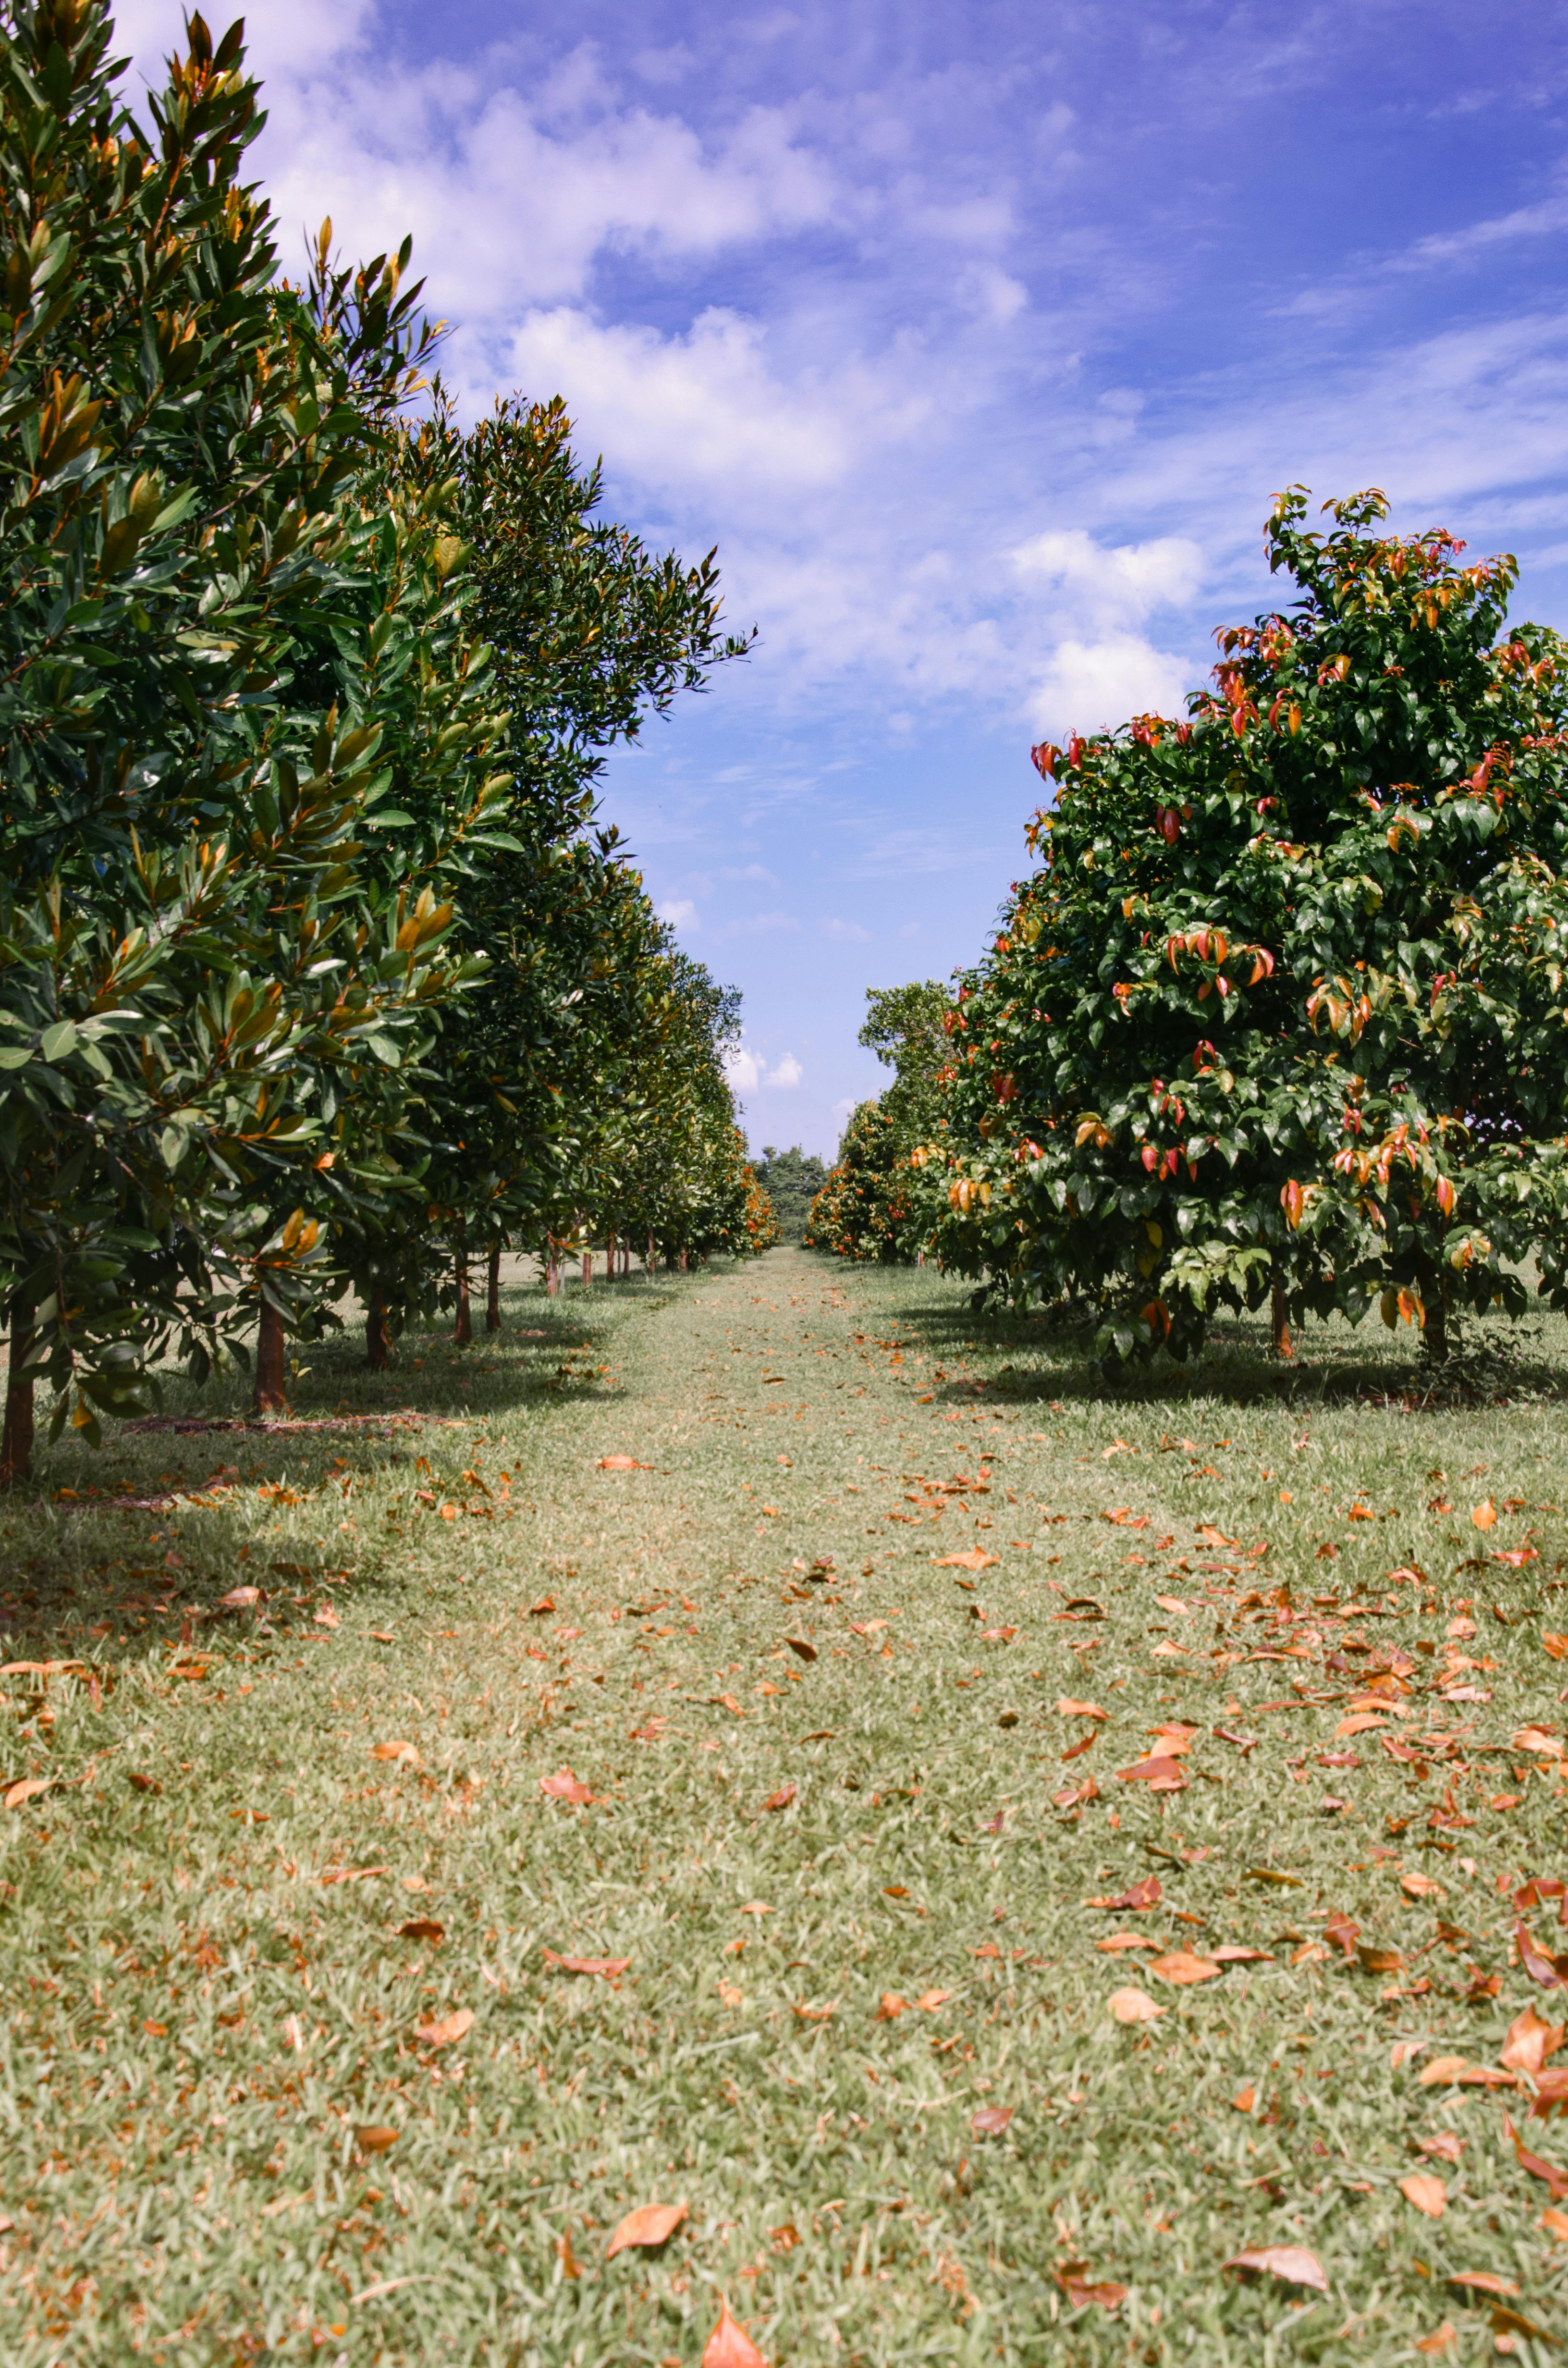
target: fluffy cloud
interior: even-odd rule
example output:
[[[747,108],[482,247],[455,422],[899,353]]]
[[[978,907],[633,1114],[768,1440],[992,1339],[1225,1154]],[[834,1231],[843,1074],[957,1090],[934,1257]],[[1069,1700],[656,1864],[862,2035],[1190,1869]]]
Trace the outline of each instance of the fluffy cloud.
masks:
[[[1112,727],[1139,712],[1184,713],[1184,693],[1192,687],[1188,669],[1178,660],[1132,633],[1114,633],[1091,643],[1067,639],[1056,647],[1029,700],[1030,721],[1042,732],[1091,732]]]
[[[696,905],[690,899],[668,898],[659,904],[656,909],[658,917],[674,928],[694,931],[699,930],[700,925]]]
[[[1025,584],[1042,586],[1053,600],[1091,620],[1126,624],[1142,620],[1157,608],[1185,605],[1199,589],[1204,571],[1203,552],[1193,540],[1163,536],[1144,542],[1104,547],[1081,529],[1043,532],[1017,548],[1012,554],[1014,565]]]
[[[743,1039],[724,1054],[724,1071],[733,1092],[741,1096],[752,1094],[766,1087],[792,1090],[801,1083],[805,1071],[793,1054],[786,1052],[773,1067],[769,1068],[765,1056],[759,1056]]]
[[[860,924],[837,918],[825,918],[821,923],[821,933],[829,939],[839,942],[865,944],[871,942],[871,933]]]
[[[792,1053],[787,1053],[767,1074],[766,1081],[769,1087],[791,1089],[801,1085],[804,1073],[801,1065]]]

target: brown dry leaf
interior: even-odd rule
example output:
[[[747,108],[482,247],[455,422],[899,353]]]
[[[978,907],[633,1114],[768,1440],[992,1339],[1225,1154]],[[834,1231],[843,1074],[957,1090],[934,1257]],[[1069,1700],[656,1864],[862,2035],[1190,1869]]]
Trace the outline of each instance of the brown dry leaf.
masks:
[[[1543,2209],[1540,2224],[1562,2241],[1568,2241],[1568,2215],[1548,2205]]]
[[[1187,1788],[1188,1780],[1177,1759],[1167,1754],[1156,1754],[1116,1772],[1119,1782],[1147,1782],[1153,1792],[1165,1792]]]
[[[1202,1983],[1221,1976],[1223,1969],[1220,1964],[1182,1949],[1153,1960],[1148,1969],[1153,1975],[1172,1985],[1184,1986]]]
[[[1409,1898],[1417,1899],[1433,1896],[1441,1897],[1446,1896],[1443,1886],[1431,1877],[1418,1872],[1409,1872],[1401,1876],[1401,1887]]]
[[[1427,2216],[1439,2219],[1445,2214],[1447,2206],[1447,2190],[1442,2179],[1432,2173],[1410,2173],[1399,2181],[1400,2190],[1412,2206]]]
[[[1162,1897],[1162,1886],[1158,1876],[1152,1875],[1119,1895],[1092,1897],[1085,1902],[1085,1907],[1117,1911],[1129,1910],[1138,1912],[1152,1908]]]
[[[981,1547],[975,1547],[965,1552],[937,1559],[937,1566],[956,1566],[977,1572],[995,1564],[999,1558],[986,1553]]]
[[[528,1617],[545,1616],[558,1609],[555,1600],[551,1594],[548,1594],[528,1607]]]
[[[1335,1740],[1349,1737],[1368,1731],[1381,1728],[1385,1723],[1384,1715],[1377,1713],[1362,1712],[1348,1714],[1339,1720],[1334,1731]]]
[[[419,1918],[404,1922],[399,1929],[399,1937],[437,1944],[444,1939],[444,1927],[437,1920]]]
[[[1471,1518],[1473,1525],[1478,1531],[1488,1531],[1494,1527],[1497,1518],[1495,1506],[1489,1497],[1473,1508]]]
[[[416,2026],[415,2036],[427,2046],[443,2047],[460,2042],[472,2027],[475,2019],[472,2009],[461,2009]]]
[[[249,1609],[262,1600],[260,1588],[254,1586],[241,1586],[233,1589],[221,1600],[221,1608],[238,1610]]]
[[[1273,2276],[1286,2283],[1312,2287],[1325,2294],[1329,2292],[1327,2280],[1318,2259],[1307,2248],[1289,2244],[1244,2249],[1225,2261],[1224,2268]]]
[[[1418,2076],[1418,2084],[1425,2087],[1455,2084],[1469,2066],[1467,2058],[1456,2055],[1444,2055],[1435,2058],[1424,2066]]]
[[[55,1780],[44,1778],[29,1778],[12,1784],[5,1791],[4,1803],[6,1808],[13,1810],[51,1789]]]
[[[1406,2039],[1393,2042],[1391,2053],[1391,2069],[1397,2070],[1423,2053],[1427,2043],[1422,2041]]]
[[[1369,1973],[1383,1974],[1403,1970],[1404,1962],[1398,1951],[1357,1943],[1357,1956],[1362,1969]]]
[[[134,1771],[127,1771],[127,1780],[133,1788],[142,1793],[160,1793],[162,1790],[161,1783],[154,1779],[145,1774]]]
[[[756,1917],[772,1914],[776,1912],[768,1904],[758,1901],[754,1901],[743,1905],[737,1912],[745,1915]]]
[[[1098,1940],[1095,1944],[1097,1952],[1104,1953],[1116,1953],[1131,1951],[1141,1951],[1160,1953],[1164,1944],[1135,1932],[1119,1932]]]
[[[1108,2009],[1118,2021],[1124,2024],[1135,2024],[1158,2019],[1164,2011],[1146,1993],[1135,1987],[1122,1987],[1111,1993],[1108,2000]]]
[[[835,2002],[824,2003],[793,2002],[793,2010],[798,2020],[812,2022],[826,2022],[835,2011]]]
[[[1563,1756],[1564,1745],[1561,1737],[1538,1725],[1531,1725],[1517,1730],[1511,1738],[1514,1748],[1547,1756]]]
[[[579,1804],[591,1802],[593,1797],[590,1787],[575,1776],[569,1767],[563,1767],[553,1775],[539,1779],[539,1789],[543,1795]]]
[[[415,1747],[407,1741],[395,1740],[381,1743],[372,1747],[370,1756],[381,1760],[404,1763],[417,1770],[423,1765]]]
[[[720,2318],[709,2338],[701,2358],[701,2368],[767,2368],[764,2357],[744,2329],[732,2316],[726,2299],[722,2298]]]
[[[1464,2141],[1454,2131],[1443,2131],[1415,2141],[1418,2150],[1455,2165],[1460,2163]]]
[[[798,1787],[794,1782],[790,1782],[768,1796],[762,1805],[765,1813],[780,1811],[788,1807],[797,1798]]]
[[[892,2021],[908,2009],[909,2002],[898,1994],[885,1991],[881,1998],[876,2019],[880,2021]]]
[[[629,1969],[631,1960],[558,1954],[546,1948],[542,1952],[545,1962],[549,1965],[567,1973],[597,1976],[615,1981]]]
[[[1108,1719],[1108,1713],[1096,1702],[1063,1697],[1058,1700],[1056,1706],[1058,1713],[1067,1716],[1085,1717],[1103,1721]]]
[[[933,1988],[924,1993],[915,2003],[921,2011],[933,2012],[950,2000],[954,1993],[948,1989]]]
[[[1114,2311],[1126,2297],[1127,2288],[1114,2281],[1092,2282],[1086,2276],[1086,2264],[1082,2260],[1061,2263],[1052,2271],[1053,2278],[1074,2309],[1094,2305]]]
[[[361,2154],[374,2156],[388,2152],[398,2143],[402,2134],[395,2128],[382,2125],[357,2126],[353,2134]]]
[[[1415,2340],[1415,2349],[1425,2355],[1431,2356],[1443,2352],[1458,2340],[1458,2331],[1451,2321],[1446,2319],[1431,2334]]]
[[[1006,2130],[1014,2115],[1014,2108],[999,2105],[988,2105],[978,2108],[971,2116],[971,2129],[978,2135],[1000,2135]]]
[[[1532,2005],[1526,2008],[1511,2025],[1499,2058],[1500,2064],[1506,2068],[1535,2073],[1540,2071],[1546,2058],[1562,2046],[1568,2026],[1553,2024],[1538,2016]]]
[[[606,2252],[607,2261],[627,2248],[654,2249],[665,2244],[687,2215],[687,2204],[684,2201],[676,2204],[653,2204],[634,2209],[620,2221],[610,2237]]]
[[[1559,2203],[1568,2196],[1568,2174],[1528,2149],[1515,2128],[1510,2117],[1505,2111],[1504,2119],[1505,2134],[1513,2145],[1521,2168],[1535,2177],[1548,2183],[1553,2203]]]
[[[801,1660],[808,1663],[813,1662],[818,1656],[817,1647],[809,1640],[793,1636],[787,1636],[784,1641],[788,1647]]]
[[[1232,2100],[1233,2109],[1244,2113],[1252,2113],[1256,2101],[1256,2091],[1250,2083],[1243,2087]]]
[[[1266,1963],[1275,1962],[1273,1952],[1254,1947],[1239,1944],[1223,1944],[1213,1949],[1210,1953],[1213,1963],[1221,1966],[1232,1964]]]
[[[597,1468],[607,1471],[624,1471],[651,1470],[652,1466],[628,1455],[617,1454],[598,1459]]]
[[[1520,2291],[1517,2283],[1499,2274],[1483,2271],[1449,2273],[1447,2282],[1455,2286],[1485,2294],[1496,2297],[1517,2296]]]
[[[1568,1634],[1547,1633],[1543,1632],[1541,1639],[1542,1646],[1552,1659],[1561,1659],[1568,1656]]]

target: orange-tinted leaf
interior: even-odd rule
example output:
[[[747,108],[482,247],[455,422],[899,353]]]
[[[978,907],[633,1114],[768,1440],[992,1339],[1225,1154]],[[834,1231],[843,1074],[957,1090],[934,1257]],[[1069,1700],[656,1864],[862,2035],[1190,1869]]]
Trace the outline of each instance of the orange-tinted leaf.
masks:
[[[371,1756],[381,1760],[401,1762],[418,1770],[422,1763],[415,1747],[405,1741],[388,1741],[371,1747]]]
[[[444,1928],[437,1920],[419,1918],[404,1922],[399,1929],[400,1937],[437,1944],[444,1939]]]
[[[1478,1531],[1488,1531],[1494,1526],[1497,1518],[1495,1505],[1488,1497],[1473,1508],[1471,1519],[1473,1525]]]
[[[978,1546],[965,1552],[937,1559],[937,1566],[959,1566],[973,1572],[978,1572],[996,1563],[999,1557],[987,1554]]]
[[[1323,1928],[1324,1940],[1341,1950],[1347,1961],[1354,1956],[1356,1941],[1360,1927],[1340,1911],[1335,1911],[1326,1918]]]
[[[1097,1941],[1095,1945],[1098,1952],[1106,1953],[1117,1953],[1128,1951],[1142,1951],[1159,1954],[1164,1944],[1134,1932],[1129,1931],[1110,1935]]]
[[[1540,1948],[1522,1923],[1517,1923],[1514,1936],[1520,1964],[1528,1975],[1541,1987],[1550,1987],[1557,1986],[1564,1978],[1552,1956]]]
[[[1173,1985],[1183,1986],[1199,1984],[1219,1977],[1222,1973],[1222,1966],[1210,1960],[1200,1958],[1187,1951],[1176,1951],[1153,1961],[1148,1970],[1156,1976]]]
[[[1444,1887],[1432,1878],[1419,1872],[1410,1872],[1401,1876],[1401,1886],[1408,1897],[1415,1899],[1435,1896],[1445,1896]]]
[[[1516,2296],[1521,2292],[1517,2283],[1497,2273],[1480,2271],[1449,2273],[1447,2282],[1452,2285],[1498,2297]]]
[[[389,2125],[357,2126],[354,2135],[358,2149],[367,2156],[380,2155],[389,2151],[399,2142],[402,2132]]]
[[[241,1586],[233,1589],[221,1600],[221,1607],[236,1610],[249,1609],[262,1600],[261,1591],[256,1586]]]
[[[1085,1901],[1085,1907],[1119,1911],[1126,1909],[1138,1912],[1149,1909],[1158,1903],[1162,1896],[1162,1886],[1158,1876],[1152,1875],[1116,1896],[1097,1896]]]
[[[628,1455],[617,1454],[598,1459],[597,1469],[607,1471],[626,1471],[651,1470],[652,1466]]]
[[[744,2329],[732,2316],[726,2300],[722,2299],[720,2318],[709,2338],[701,2358],[701,2368],[767,2368],[764,2357]]]
[[[29,1778],[11,1784],[4,1793],[4,1806],[12,1811],[51,1789],[55,1780],[44,1778]]]
[[[983,2135],[1000,2135],[1006,2131],[1013,2118],[1014,2108],[999,2105],[987,2105],[977,2109],[971,2116],[971,2128],[975,2134]]]
[[[953,1994],[949,1989],[932,1988],[922,1994],[915,2003],[921,2011],[933,2012],[950,2000]]]
[[[877,2013],[878,2021],[892,2021],[908,2009],[909,2002],[898,1994],[885,1991],[881,1995]]]
[[[634,2209],[619,2223],[608,2244],[606,2254],[607,2260],[631,2248],[653,2249],[665,2244],[687,2215],[687,2205],[684,2201],[676,2204],[653,2204]]]
[[[461,2009],[416,2026],[415,2036],[430,2047],[443,2047],[460,2042],[472,2027],[475,2019],[472,2009]]]
[[[1461,2158],[1463,2141],[1455,2131],[1445,2131],[1416,2140],[1419,2151],[1456,2165]]]
[[[1273,2276],[1285,2283],[1312,2287],[1325,2294],[1329,2292],[1327,2280],[1318,2259],[1303,2247],[1281,2245],[1246,2249],[1229,2259],[1223,2265],[1228,2269]]]
[[[1213,1963],[1220,1965],[1252,1963],[1271,1963],[1275,1961],[1272,1952],[1250,1946],[1236,1944],[1224,1944],[1214,1948],[1210,1953]]]
[[[1399,2181],[1401,2191],[1412,2206],[1427,2216],[1437,2218],[1443,2216],[1447,2207],[1447,2192],[1444,2181],[1433,2173],[1410,2173]]]
[[[1568,1656],[1568,1634],[1542,1632],[1541,1643],[1548,1655],[1554,1659],[1561,1659]]]
[[[1510,2116],[1505,2112],[1504,2120],[1505,2133],[1514,2146],[1521,2168],[1549,2184],[1552,2202],[1559,2203],[1568,2196],[1568,2174],[1528,2149],[1513,2125]]]
[[[631,1960],[558,1954],[546,1948],[542,1952],[546,1964],[568,1973],[598,1976],[612,1980],[618,1979],[630,1966]]]
[[[543,1795],[579,1804],[591,1802],[593,1797],[590,1787],[575,1776],[569,1767],[563,1767],[553,1775],[539,1780],[539,1789]]]
[[[1565,1750],[1562,1737],[1538,1725],[1531,1725],[1516,1731],[1511,1739],[1514,1748],[1545,1756],[1562,1756]]]
[[[576,2280],[583,2275],[582,2266],[576,2260],[572,2245],[570,2232],[568,2228],[563,2230],[558,2240],[556,2248],[563,2277],[569,2280]]]
[[[1089,1701],[1081,1701],[1072,1698],[1059,1698],[1056,1706],[1057,1711],[1061,1715],[1085,1717],[1102,1721],[1108,1719],[1108,1713],[1097,1704]]]
[[[824,2022],[831,2019],[835,2010],[835,2002],[819,2003],[798,2001],[793,2003],[793,2010],[798,2020],[812,2022]]]
[[[1415,2348],[1425,2356],[1435,2356],[1450,2348],[1458,2340],[1458,2331],[1451,2321],[1444,2320],[1438,2328],[1426,2336],[1416,2339]]]
[[[1154,1755],[1117,1772],[1118,1782],[1147,1782],[1152,1791],[1165,1792],[1187,1788],[1188,1780],[1177,1759],[1167,1755]]]
[[[1532,2007],[1527,2007],[1510,2027],[1499,2061],[1504,2067],[1535,2073],[1540,2071],[1546,2058],[1562,2046],[1568,2026],[1553,2024],[1539,2017]]]
[[[1132,2024],[1147,2021],[1159,2018],[1164,2010],[1145,1993],[1134,1987],[1123,1987],[1112,1992],[1108,2001],[1108,2011],[1119,2023]]]
[[[763,1804],[764,1812],[773,1812],[784,1810],[797,1798],[798,1786],[791,1781],[773,1793]]]
[[[1561,2241],[1568,2241],[1568,2215],[1548,2205],[1543,2209],[1540,2224]]]
[[[1369,1973],[1381,1974],[1403,1970],[1404,1961],[1397,1951],[1358,1942],[1357,1956],[1362,1969]]]
[[[1256,2091],[1250,2083],[1242,2088],[1232,2100],[1233,2109],[1244,2113],[1252,2113],[1256,2101]]]
[[[784,1641],[790,1649],[801,1660],[808,1663],[813,1662],[818,1656],[817,1647],[809,1640],[793,1636],[787,1636]]]
[[[133,1771],[127,1771],[127,1780],[133,1788],[142,1793],[160,1793],[163,1786],[156,1780],[143,1773]]]
[[[1095,2305],[1114,2311],[1125,2298],[1128,2289],[1111,2281],[1091,2282],[1086,2275],[1087,2265],[1080,2260],[1061,2263],[1051,2271],[1054,2279],[1074,2309]]]

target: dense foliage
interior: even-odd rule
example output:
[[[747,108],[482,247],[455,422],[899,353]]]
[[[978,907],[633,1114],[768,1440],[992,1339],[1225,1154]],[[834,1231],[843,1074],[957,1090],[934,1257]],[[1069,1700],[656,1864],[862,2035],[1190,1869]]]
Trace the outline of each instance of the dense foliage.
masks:
[[[962,979],[950,1019],[952,1124],[961,1150],[937,1145],[929,1158],[942,1255],[1017,1297],[1085,1292],[1103,1314],[1102,1345],[1112,1356],[1194,1347],[1214,1305],[1255,1305],[1270,1294],[1282,1353],[1292,1311],[1336,1309],[1424,1326],[1433,1353],[1445,1353],[1452,1309],[1523,1303],[1517,1263],[1533,1258],[1552,1304],[1568,1303],[1564,1195],[1568,922],[1562,643],[1548,631],[1503,625],[1513,561],[1468,564],[1447,535],[1389,536],[1379,494],[1334,504],[1327,532],[1309,532],[1300,489],[1279,498],[1267,532],[1271,561],[1296,586],[1290,606],[1221,635],[1215,689],[1193,698],[1184,722],[1143,715],[1121,731],[1035,752],[1059,794],[1030,829],[1043,866],[1012,895],[988,961]]]
[[[261,116],[236,28],[215,46],[197,17],[142,130],[118,99],[108,17],[94,0],[7,0],[0,9],[0,565],[6,661],[0,684],[0,1271],[11,1345],[3,1471],[26,1468],[36,1382],[55,1385],[54,1418],[97,1439],[100,1417],[142,1403],[150,1365],[172,1349],[199,1376],[259,1323],[258,1403],[281,1396],[285,1333],[316,1323],[346,1277],[367,1290],[382,1350],[387,1315],[429,1296],[439,1247],[502,1228],[528,1241],[589,1215],[669,1116],[662,1186],[679,1247],[745,1241],[745,1179],[713,1031],[693,1106],[648,1074],[652,1046],[687,1047],[714,1007],[687,982],[685,1030],[669,1027],[674,956],[612,835],[590,828],[602,751],[741,645],[719,633],[712,559],[686,569],[591,518],[598,484],[575,468],[561,407],[506,405],[465,437],[440,399],[421,425],[404,418],[431,342],[402,252],[354,271],[335,264],[326,224],[302,285],[281,279],[267,203],[241,176]]]
[[[930,1218],[911,1172],[912,1155],[945,1139],[947,1048],[943,1023],[949,1006],[949,990],[937,981],[924,981],[888,990],[868,990],[869,1011],[858,1040],[894,1071],[894,1080],[879,1098],[858,1104],[846,1125],[834,1168],[813,1205],[804,1245],[859,1259],[905,1262],[918,1255],[930,1230]]]
[[[812,1201],[827,1182],[827,1164],[815,1154],[806,1154],[798,1144],[784,1149],[766,1144],[761,1160],[754,1163],[758,1182],[767,1194],[781,1240],[800,1244],[810,1221]]]

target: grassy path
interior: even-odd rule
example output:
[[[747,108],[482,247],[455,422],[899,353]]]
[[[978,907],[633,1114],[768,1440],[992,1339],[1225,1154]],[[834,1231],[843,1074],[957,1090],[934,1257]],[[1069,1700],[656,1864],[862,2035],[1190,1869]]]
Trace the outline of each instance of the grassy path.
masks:
[[[928,1275],[858,1273],[784,1250],[755,1267],[551,1302],[514,1289],[500,1339],[460,1356],[432,1335],[372,1380],[343,1347],[311,1353],[292,1429],[147,1430],[50,1462],[40,1501],[0,1515],[9,1807],[0,1811],[0,1941],[9,2011],[0,2073],[0,2357],[8,2362],[696,2364],[723,2294],[773,2363],[1346,2361],[1546,2359],[1568,2331],[1568,2199],[1519,2162],[1504,2124],[1568,2170],[1568,2129],[1528,2114],[1532,2092],[1422,2077],[1445,2057],[1494,2068],[1515,2018],[1564,2004],[1517,1964],[1512,1893],[1527,1875],[1568,1875],[1562,1736],[1568,1528],[1562,1342],[1540,1347],[1531,1401],[1464,1412],[1410,1411],[1400,1371],[1267,1372],[1240,1333],[1187,1389],[1106,1394],[1067,1342],[971,1317],[961,1292]],[[1243,2248],[1308,2248],[1327,2291],[1225,2271]],[[605,2250],[624,2213],[656,2202],[687,2208],[662,2252]],[[1554,1896],[1524,1915],[1538,1949],[1568,1951]]]

